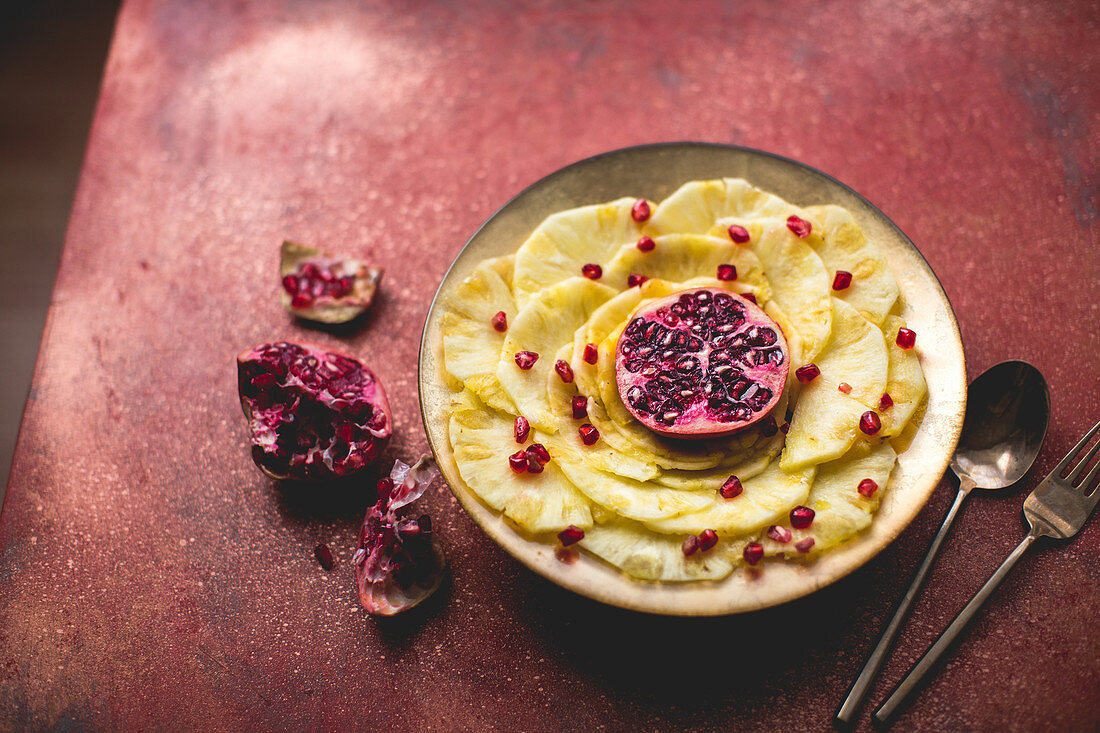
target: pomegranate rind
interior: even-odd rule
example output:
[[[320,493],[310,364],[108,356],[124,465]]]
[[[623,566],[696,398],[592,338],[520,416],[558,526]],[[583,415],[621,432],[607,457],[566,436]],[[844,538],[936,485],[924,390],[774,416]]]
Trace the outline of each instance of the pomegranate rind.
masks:
[[[372,615],[391,616],[414,607],[426,599],[440,587],[446,567],[445,558],[433,532],[426,541],[421,533],[411,539],[405,537],[395,528],[408,516],[402,510],[422,495],[440,474],[433,458],[425,454],[412,466],[396,460],[390,475],[394,487],[388,496],[382,496],[365,516],[358,546],[353,556],[356,585],[361,605]],[[413,579],[403,585],[397,580],[400,573]]]
[[[383,386],[371,370],[354,357],[313,344],[281,341],[264,342],[237,355],[239,401],[249,425],[253,460],[264,474],[278,480],[322,481],[353,474],[364,469],[376,459],[392,431],[391,411]],[[281,454],[299,455],[298,451],[288,450],[289,438],[270,426],[272,410],[279,426],[296,421],[292,410],[281,409],[280,405],[295,403],[301,408],[304,399],[320,421],[354,426],[355,444],[349,444],[346,457],[334,460],[335,441],[318,453],[322,454],[320,462],[296,463],[293,458]],[[355,391],[355,397],[333,396],[326,385],[323,389],[311,388],[290,369],[290,361],[277,366],[269,355],[274,351],[293,351],[303,358],[316,358],[319,365],[337,364],[361,375],[362,381],[347,389]],[[255,386],[256,378],[277,380],[276,384],[266,387]],[[284,414],[293,414],[290,420],[280,419]],[[278,391],[273,400],[271,387]]]
[[[287,275],[296,273],[303,264],[310,261],[317,262],[338,270],[340,274],[352,277],[351,292],[341,297],[321,296],[316,298],[311,306],[306,308],[294,307],[292,295],[280,285],[281,302],[286,310],[296,316],[311,321],[330,324],[346,323],[362,315],[372,304],[383,274],[383,269],[354,259],[339,259],[318,248],[287,240],[282,243],[280,255],[280,280]]]
[[[660,435],[687,439],[716,438],[740,432],[762,420],[778,403],[786,385],[790,364],[790,354],[782,329],[762,308],[736,293],[716,288],[697,288],[677,292],[650,302],[635,311],[618,341],[616,349],[616,382],[619,396],[624,406],[636,420]],[[635,348],[656,351],[661,347],[641,340],[648,337],[630,335],[633,328],[640,332],[655,329],[661,333],[688,339],[698,343],[699,347],[688,352],[679,352],[666,363],[647,362],[660,380],[676,372],[671,360],[685,361],[694,359],[691,374],[703,374],[695,379],[699,385],[711,375],[707,363],[713,354],[729,354],[724,350],[736,348],[756,332],[775,339],[754,348],[747,355],[776,354],[773,361],[737,365],[749,392],[766,390],[771,394],[762,405],[749,405],[747,400],[740,402],[728,395],[726,404],[743,406],[744,417],[726,420],[711,416],[721,409],[709,404],[699,387],[695,394],[677,398],[681,407],[674,411],[680,414],[673,421],[662,423],[664,405],[650,412],[641,410],[636,404],[647,400],[654,380],[646,377],[632,363],[640,363],[637,354],[628,352]],[[700,308],[717,309],[720,299],[728,297],[735,330],[728,333],[697,338],[673,311],[677,308],[695,308],[694,302],[705,297],[711,299]],[[639,401],[634,399],[634,393],[644,395]],[[691,311],[683,319],[695,314]]]

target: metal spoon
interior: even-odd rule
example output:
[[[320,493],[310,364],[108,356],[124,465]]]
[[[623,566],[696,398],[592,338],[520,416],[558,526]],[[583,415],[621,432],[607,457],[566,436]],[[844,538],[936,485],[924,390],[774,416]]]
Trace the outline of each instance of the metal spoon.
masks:
[[[961,438],[950,466],[959,480],[958,493],[952,506],[893,616],[836,714],[835,725],[843,729],[851,727],[861,705],[895,641],[930,570],[936,556],[964,500],[973,489],[1000,489],[1012,485],[1024,476],[1035,460],[1046,434],[1050,409],[1049,389],[1042,374],[1031,364],[1020,361],[1007,361],[990,368],[976,379],[968,388],[968,406]]]

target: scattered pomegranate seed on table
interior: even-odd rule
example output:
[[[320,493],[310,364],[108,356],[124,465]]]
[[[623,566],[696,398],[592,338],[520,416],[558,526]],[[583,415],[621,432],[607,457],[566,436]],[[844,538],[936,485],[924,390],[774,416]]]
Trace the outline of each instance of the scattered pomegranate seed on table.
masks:
[[[598,429],[592,425],[586,423],[579,427],[579,433],[583,442],[587,446],[594,445],[599,439],[600,435]]]
[[[722,497],[726,499],[730,499],[734,498],[742,493],[743,487],[737,476],[731,474],[720,488],[719,492]]]
[[[557,534],[558,538],[563,547],[567,547],[576,543],[583,539],[585,535],[584,531],[574,525],[570,525]]]
[[[743,558],[748,564],[754,566],[760,562],[764,554],[764,547],[759,543],[754,541],[747,544],[743,551]]]
[[[832,289],[835,291],[839,291],[847,289],[851,285],[852,279],[852,274],[847,271],[840,270],[836,271],[832,285]]]
[[[727,264],[723,263],[718,265],[717,270],[717,279],[721,281],[732,281],[737,279],[737,271],[735,266],[731,264]]]
[[[800,505],[791,510],[789,516],[791,526],[797,529],[803,529],[811,525],[816,514],[814,510]]]
[[[815,544],[815,538],[809,537],[795,543],[794,548],[800,553],[807,553]]]
[[[515,354],[515,361],[518,367],[523,370],[530,370],[538,360],[539,356],[537,353],[529,351],[520,351]]]
[[[811,233],[812,227],[810,223],[797,216],[793,215],[788,218],[786,223],[789,230],[800,238],[805,238]]]
[[[314,551],[315,557],[324,570],[329,571],[334,568],[335,562],[331,551],[327,544],[321,543],[315,546]]]
[[[744,226],[733,224],[728,229],[728,233],[732,241],[740,244],[747,243],[750,239],[750,233]]]
[[[843,382],[838,385],[838,390],[845,394],[850,394],[852,390],[852,386],[847,383]]]
[[[573,419],[579,419],[587,417],[587,398],[579,395],[573,397],[571,401],[572,415]]]
[[[596,344],[589,343],[584,347],[583,358],[586,363],[594,365],[598,360],[598,350]]]
[[[494,329],[499,332],[505,332],[507,329],[507,314],[503,311],[499,311],[492,317],[491,322]]]
[[[514,434],[516,442],[522,444],[527,440],[529,434],[530,426],[529,422],[524,416],[518,416],[515,418],[514,429]]]
[[[582,266],[582,274],[586,277],[595,280],[602,278],[602,267],[597,264],[589,263]]]
[[[648,236],[645,236],[638,240],[636,245],[637,249],[643,252],[650,252],[655,248],[656,244],[652,238]]]
[[[565,361],[560,359],[555,362],[555,370],[564,383],[572,383],[574,379],[574,373],[570,365]]]
[[[857,489],[860,494],[866,497],[871,497],[877,490],[879,488],[877,483],[873,480],[869,478],[865,478],[859,482]]]
[[[776,542],[783,543],[789,542],[792,536],[790,530],[784,527],[777,525],[772,525],[767,531],[767,536]]]
[[[881,428],[881,421],[878,415],[872,411],[867,411],[862,414],[859,425],[862,432],[868,435],[873,435],[879,432]]]
[[[911,349],[915,345],[916,333],[908,328],[899,328],[896,338],[896,342],[899,347],[906,350]]]
[[[716,532],[712,529],[704,529],[698,536],[699,549],[704,552],[713,548],[717,543],[719,538]]]
[[[810,363],[797,369],[795,373],[797,380],[801,383],[805,384],[811,382],[820,375],[820,369],[816,364]]]
[[[646,276],[634,273],[631,273],[627,279],[627,283],[628,287],[633,287],[640,286],[650,279]]]
[[[631,214],[634,221],[640,223],[647,221],[651,215],[651,208],[648,202],[644,199],[637,199],[632,207]]]
[[[511,469],[517,473],[522,473],[526,471],[528,466],[528,457],[526,451],[522,449],[509,456],[509,464]]]

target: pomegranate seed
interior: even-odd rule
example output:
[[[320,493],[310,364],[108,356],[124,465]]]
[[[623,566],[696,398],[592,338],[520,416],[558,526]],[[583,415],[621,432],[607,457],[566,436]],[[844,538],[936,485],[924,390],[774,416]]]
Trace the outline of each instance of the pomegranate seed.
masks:
[[[301,274],[304,278],[311,279],[319,277],[321,272],[315,264],[311,262],[306,262],[300,269]]]
[[[515,418],[514,429],[514,433],[516,442],[522,444],[527,440],[530,429],[529,421],[524,416],[518,416]]]
[[[299,294],[293,297],[291,301],[291,306],[294,308],[308,308],[312,303],[312,298],[307,295]]]
[[[643,275],[632,273],[627,277],[627,286],[630,287],[640,286],[646,282],[649,278]]]
[[[598,360],[598,352],[596,344],[588,343],[585,347],[583,353],[583,360],[589,364],[596,364]]]
[[[543,466],[551,460],[551,456],[543,444],[539,443],[533,443],[525,450],[529,457],[534,456],[538,461]]]
[[[288,274],[282,279],[282,283],[285,290],[292,295],[297,293],[299,286],[299,280],[294,274]]]
[[[811,537],[808,537],[794,544],[795,549],[800,553],[807,553],[815,544],[815,539]]]
[[[730,499],[734,498],[742,493],[743,487],[737,476],[731,474],[718,491],[722,497],[726,499]]]
[[[746,562],[750,565],[755,566],[763,558],[764,552],[763,546],[759,543],[754,541],[747,544],[744,549],[743,556]]]
[[[875,435],[881,428],[881,421],[878,415],[872,411],[867,411],[862,414],[859,423],[861,431],[868,435]]]
[[[314,551],[315,558],[326,571],[332,570],[335,564],[333,556],[331,551],[327,544],[322,543],[315,546]]]
[[[755,294],[751,292],[744,293],[740,293],[741,297],[755,304],[757,303],[757,300]]]
[[[491,322],[494,329],[499,332],[503,332],[507,330],[507,316],[504,311],[500,311],[492,317]]]
[[[560,547],[556,549],[555,554],[556,559],[564,564],[574,564],[579,558],[579,553],[573,548]]]
[[[884,410],[888,409],[894,405],[894,402],[891,396],[886,392],[884,392],[880,399],[879,404],[879,409]]]
[[[778,431],[778,427],[775,418],[770,415],[761,420],[760,427],[761,434],[767,437],[774,436]]]
[[[816,513],[812,509],[800,505],[792,509],[789,515],[791,526],[798,529],[803,529],[810,526],[814,519]]]
[[[544,464],[540,462],[539,457],[533,454],[529,451],[526,452],[527,468],[528,472],[535,474],[543,473],[544,468]]]
[[[518,367],[523,370],[528,370],[532,368],[539,358],[537,353],[529,351],[520,351],[515,354],[515,361]]]
[[[650,252],[655,248],[656,244],[652,238],[648,236],[645,236],[638,240],[636,245],[638,250],[645,252]]]
[[[860,494],[866,497],[871,497],[877,490],[879,488],[877,483],[873,479],[867,478],[859,482],[857,489]]]
[[[574,396],[571,401],[572,413],[573,419],[581,419],[587,416],[587,398],[583,396]]]
[[[772,525],[767,531],[767,536],[776,542],[783,543],[789,542],[792,536],[790,530],[785,527],[777,525]]]
[[[649,203],[644,199],[637,199],[634,204],[631,211],[631,214],[634,221],[640,223],[647,221],[651,215],[651,209]]]
[[[899,347],[906,350],[913,348],[915,344],[916,335],[915,332],[907,328],[899,328],[896,338],[896,342]]]
[[[787,220],[787,226],[790,231],[800,238],[805,238],[810,234],[812,227],[810,223],[797,216],[791,215]]]
[[[570,365],[565,361],[560,359],[555,362],[555,370],[564,383],[572,383],[574,379],[574,373]]]
[[[599,439],[600,435],[598,429],[587,423],[580,426],[579,431],[583,443],[588,446],[594,445]]]
[[[377,484],[377,494],[378,500],[383,500],[389,497],[394,488],[394,480],[387,476],[379,480]]]
[[[597,264],[590,263],[582,266],[582,274],[589,279],[596,280],[602,278],[602,267]]]
[[[796,370],[795,374],[798,381],[803,384],[810,383],[820,375],[820,369],[815,364],[811,363],[803,366]]]
[[[684,555],[689,557],[695,553],[698,549],[698,538],[694,535],[689,535],[682,544],[681,548]]]
[[[585,535],[584,531],[574,525],[570,525],[557,534],[558,538],[563,547],[567,547],[576,543],[583,539]]]
[[[852,386],[845,382],[841,382],[838,386],[839,391],[845,394],[850,394],[852,390]]]
[[[852,277],[852,273],[842,270],[836,271],[832,285],[832,289],[835,291],[839,291],[847,289],[851,285]]]
[[[704,552],[709,550],[717,544],[718,540],[718,534],[712,529],[706,529],[698,535],[698,539],[699,549]]]
[[[528,462],[527,452],[521,449],[509,456],[509,464],[512,470],[516,473],[522,473],[527,470]]]
[[[731,264],[727,264],[723,263],[718,265],[717,270],[717,279],[721,281],[732,281],[737,279],[737,274],[736,267]]]
[[[729,227],[728,232],[730,237],[733,242],[742,244],[747,243],[750,239],[750,233],[745,227],[734,224]]]

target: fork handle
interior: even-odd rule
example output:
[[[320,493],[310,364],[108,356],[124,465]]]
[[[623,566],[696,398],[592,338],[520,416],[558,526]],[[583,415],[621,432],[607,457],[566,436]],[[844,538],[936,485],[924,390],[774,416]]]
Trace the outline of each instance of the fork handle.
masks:
[[[855,718],[873,683],[885,662],[894,643],[901,630],[926,579],[943,542],[973,484],[969,482],[960,482],[960,487],[954,502],[925,555],[908,588],[857,678],[853,683],[847,696],[835,714],[834,726],[842,730],[851,728]]]
[[[1023,554],[1037,538],[1038,534],[1032,530],[1006,559],[996,571],[906,675],[874,713],[874,721],[881,725],[889,725],[900,711],[903,705],[916,689],[928,673],[1009,573]]]

